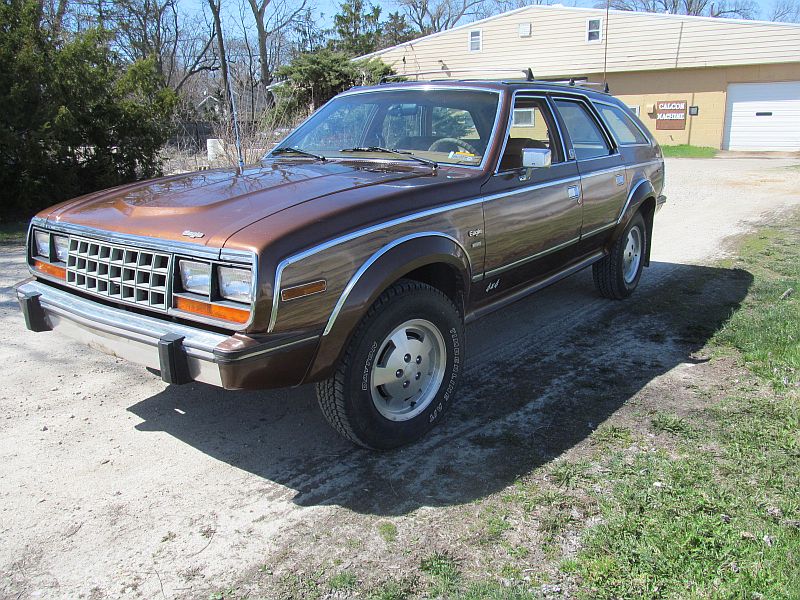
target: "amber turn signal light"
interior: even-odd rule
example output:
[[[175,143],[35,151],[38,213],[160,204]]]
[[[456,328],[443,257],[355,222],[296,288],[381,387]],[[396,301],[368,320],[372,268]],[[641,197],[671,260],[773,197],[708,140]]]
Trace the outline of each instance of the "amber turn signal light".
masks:
[[[66,279],[66,269],[62,267],[34,259],[33,262],[33,267],[40,272],[49,276],[64,280]]]
[[[175,302],[175,307],[183,311],[216,319],[237,323],[245,323],[249,320],[250,314],[249,310],[220,305],[213,304],[182,297],[176,297]]]
[[[296,286],[285,288],[281,291],[281,300],[285,302],[318,293],[326,292],[327,286],[325,279],[311,282]]]

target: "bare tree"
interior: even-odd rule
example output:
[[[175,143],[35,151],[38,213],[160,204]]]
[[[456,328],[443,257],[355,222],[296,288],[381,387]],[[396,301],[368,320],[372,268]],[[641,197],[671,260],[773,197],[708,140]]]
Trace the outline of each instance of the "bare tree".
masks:
[[[398,4],[412,26],[416,28],[421,34],[430,34],[452,28],[464,18],[472,16],[479,12],[485,0],[398,0]]]
[[[622,10],[689,15],[694,16],[725,17],[736,17],[748,19],[755,18],[758,14],[758,6],[754,0],[610,0],[611,8]],[[605,8],[605,2],[600,2],[596,6]]]
[[[781,22],[800,23],[800,1],[796,0],[777,0],[768,13],[768,19],[772,21]]]
[[[253,16],[256,29],[260,68],[260,82],[265,88],[273,83],[275,70],[282,52],[282,46],[286,39],[286,31],[295,21],[305,9],[307,0],[302,0],[297,4],[293,5],[283,0],[248,0]]]
[[[225,39],[222,26],[221,7],[222,0],[207,0],[210,9],[212,14],[213,22],[214,37],[216,41],[217,60],[219,64],[219,69],[221,78],[222,92],[222,96],[225,100],[225,107],[226,111],[230,106],[229,87],[229,68],[226,50]]]

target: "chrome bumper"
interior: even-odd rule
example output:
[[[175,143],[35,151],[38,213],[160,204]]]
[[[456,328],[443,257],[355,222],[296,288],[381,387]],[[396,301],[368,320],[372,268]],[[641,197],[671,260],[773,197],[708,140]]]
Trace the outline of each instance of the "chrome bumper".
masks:
[[[184,383],[194,380],[218,386],[223,386],[219,365],[214,350],[222,342],[228,339],[226,335],[207,331],[107,306],[37,281],[28,281],[17,286],[17,296],[29,330],[36,331],[55,330],[101,351],[160,372],[162,378],[169,383]]]

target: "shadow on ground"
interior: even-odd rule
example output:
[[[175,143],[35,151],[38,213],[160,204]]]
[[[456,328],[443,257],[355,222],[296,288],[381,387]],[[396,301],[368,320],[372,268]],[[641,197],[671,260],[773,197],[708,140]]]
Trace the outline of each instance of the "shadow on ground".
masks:
[[[421,507],[467,503],[504,488],[518,477],[550,461],[585,438],[649,382],[681,363],[705,360],[695,355],[724,323],[745,297],[753,276],[741,270],[657,263],[644,275],[653,283],[643,285],[631,299],[621,302],[599,300],[592,294],[588,276],[552,287],[484,319],[467,330],[469,349],[478,346],[483,349],[470,355],[456,403],[452,405],[448,419],[416,445],[389,453],[374,453],[352,447],[329,428],[317,408],[313,387],[257,393],[227,392],[199,384],[172,387],[128,409],[143,420],[138,429],[165,432],[219,460],[283,486],[266,486],[276,495],[287,493],[300,506],[337,504],[368,515],[400,515]],[[470,341],[477,329],[480,343]],[[566,315],[557,307],[568,306]]]

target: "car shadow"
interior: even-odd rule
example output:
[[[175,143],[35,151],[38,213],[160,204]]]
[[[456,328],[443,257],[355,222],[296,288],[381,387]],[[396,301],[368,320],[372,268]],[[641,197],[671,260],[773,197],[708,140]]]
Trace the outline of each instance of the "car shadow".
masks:
[[[136,428],[147,431],[163,431],[221,461],[273,482],[266,493],[286,498],[301,506],[340,505],[361,513],[380,515],[402,515],[422,506],[465,504],[502,489],[519,477],[547,463],[586,438],[611,415],[651,381],[679,364],[706,360],[695,355],[722,326],[747,295],[753,276],[742,270],[654,262],[634,296],[622,303],[599,299],[586,271],[491,315],[467,328],[468,358],[459,393],[446,420],[418,443],[392,452],[376,453],[353,447],[329,428],[317,407],[313,387],[259,392],[229,392],[201,384],[172,386],[128,409],[143,420]]]

